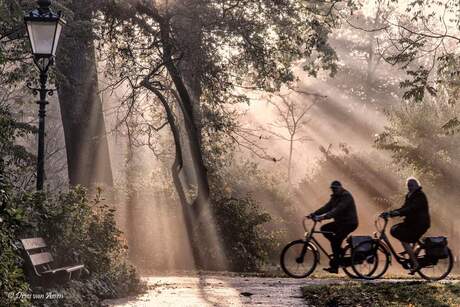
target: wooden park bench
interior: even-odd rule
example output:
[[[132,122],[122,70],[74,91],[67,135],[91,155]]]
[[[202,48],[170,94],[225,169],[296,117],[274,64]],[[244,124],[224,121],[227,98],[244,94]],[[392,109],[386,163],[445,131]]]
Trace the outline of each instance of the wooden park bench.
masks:
[[[71,266],[59,267],[54,266],[54,260],[43,238],[38,237],[36,238],[28,238],[20,240],[24,248],[24,252],[26,259],[29,276],[32,282],[44,285],[52,284],[58,282],[66,282],[73,278],[79,278],[85,265],[81,264]]]

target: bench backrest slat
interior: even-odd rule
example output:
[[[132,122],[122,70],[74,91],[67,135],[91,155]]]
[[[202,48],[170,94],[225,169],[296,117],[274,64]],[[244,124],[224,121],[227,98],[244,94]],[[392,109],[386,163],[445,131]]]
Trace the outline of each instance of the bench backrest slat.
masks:
[[[43,238],[37,237],[39,238],[34,238],[22,239],[21,241],[23,245],[25,250],[31,250],[36,249],[43,248],[47,246]]]
[[[41,253],[30,255],[30,260],[31,258],[32,265],[37,266],[53,262],[53,258],[51,254],[47,252],[43,253]]]

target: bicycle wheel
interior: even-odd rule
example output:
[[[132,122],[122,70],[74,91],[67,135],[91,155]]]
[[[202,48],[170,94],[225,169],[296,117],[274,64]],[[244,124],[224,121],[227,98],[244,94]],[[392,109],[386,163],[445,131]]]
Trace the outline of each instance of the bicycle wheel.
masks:
[[[454,262],[452,252],[448,247],[448,256],[443,259],[431,259],[426,256],[426,252],[424,248],[419,246],[416,250],[415,253],[421,267],[417,272],[421,277],[427,280],[434,281],[441,280],[447,277],[451,271],[453,267]]]
[[[301,240],[296,240],[286,245],[281,254],[280,261],[281,267],[286,274],[291,277],[296,278],[304,278],[310,275],[315,269],[317,265],[319,258],[315,248],[311,242],[306,243],[305,241]]]
[[[379,278],[385,274],[389,267],[391,260],[391,255],[387,248],[379,242],[374,241],[371,251],[366,253],[356,252],[352,252],[352,268],[355,273],[359,278],[368,280],[375,279]],[[360,250],[360,246],[366,244],[370,244],[367,242],[363,242],[356,246],[355,250]]]
[[[342,264],[341,266],[345,274],[349,277],[355,279],[360,277],[354,272],[352,268],[351,263],[352,252],[351,245],[350,246],[349,244],[345,246],[344,251],[344,255],[342,260]]]

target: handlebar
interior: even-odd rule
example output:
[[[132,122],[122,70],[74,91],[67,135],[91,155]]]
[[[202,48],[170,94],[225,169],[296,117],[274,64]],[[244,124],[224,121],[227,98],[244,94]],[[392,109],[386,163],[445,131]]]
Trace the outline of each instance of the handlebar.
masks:
[[[307,231],[308,233],[308,230],[306,226],[306,221],[310,219],[313,220],[314,223],[312,229],[311,227],[312,231],[315,227],[318,221],[314,219],[309,216],[305,216],[303,219],[302,224],[303,222],[303,227],[306,233]]]
[[[321,222],[321,220],[317,220],[309,216],[305,216],[303,219],[303,226],[306,233],[306,234],[310,234],[319,233],[325,234],[327,233],[335,235],[335,233],[330,231],[319,231],[315,230],[316,226],[318,222]],[[306,224],[306,220],[310,219],[314,222],[311,228],[312,229],[307,229]]]
[[[378,232],[383,233],[385,230],[387,226],[389,219],[389,215],[384,212],[380,214],[379,214],[377,218],[376,218],[374,223],[376,228]],[[382,228],[380,230],[378,223],[380,219],[382,219],[384,220],[384,224]]]
[[[320,220],[318,220],[310,216],[305,216],[303,219],[303,227],[305,231],[311,233],[316,232],[315,229],[318,222],[320,222]],[[312,220],[313,222],[313,224],[310,229],[307,229],[306,222],[308,220]]]

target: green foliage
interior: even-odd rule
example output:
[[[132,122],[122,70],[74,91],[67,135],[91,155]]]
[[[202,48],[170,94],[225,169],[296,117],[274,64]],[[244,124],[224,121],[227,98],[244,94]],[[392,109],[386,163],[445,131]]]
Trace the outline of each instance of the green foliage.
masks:
[[[28,303],[26,295],[52,293],[59,295],[54,299],[43,300],[37,297],[33,303],[38,306],[86,306],[94,304],[100,304],[101,299],[124,297],[142,290],[142,286],[133,267],[126,260],[126,248],[120,238],[120,232],[116,227],[112,209],[102,203],[98,195],[93,201],[89,201],[83,189],[78,188],[67,193],[47,197],[41,193],[23,194],[9,202],[9,206],[1,216],[3,221],[0,225],[0,244],[2,248],[0,271],[1,281],[0,286],[2,302],[10,302],[11,305]],[[43,236],[52,249],[52,253],[55,257],[56,265],[61,266],[83,263],[90,273],[89,277],[84,279],[46,289],[36,287],[29,289],[22,270],[23,261],[19,253],[17,237]],[[24,296],[11,297],[12,294],[22,293]]]
[[[436,92],[435,87],[429,84],[428,79],[429,75],[429,71],[421,67],[417,70],[408,70],[407,73],[411,78],[410,80],[406,80],[400,83],[401,88],[406,89],[402,97],[407,100],[413,100],[419,102],[423,100],[426,91],[433,96],[436,96]]]
[[[16,304],[24,305],[28,303],[28,299],[23,297],[17,298],[15,297],[16,293],[27,293],[29,290],[29,286],[26,281],[22,267],[23,261],[19,253],[16,238],[18,227],[22,222],[21,216],[13,208],[0,212],[0,287],[0,301],[7,306],[12,306]]]
[[[149,3],[136,4],[120,1],[108,1],[101,9],[101,18],[96,20],[97,35],[107,38],[101,41],[100,51],[107,60],[107,72],[116,86],[122,84],[121,80],[128,80],[133,92],[128,98],[133,100],[144,96],[139,92],[147,81],[161,90],[176,77],[168,64],[174,64],[184,80],[195,88],[200,100],[196,107],[205,118],[199,125],[205,134],[208,127],[213,134],[217,129],[234,129],[227,119],[230,112],[224,105],[248,101],[247,95],[238,89],[250,86],[270,91],[276,91],[283,84],[294,80],[293,65],[301,59],[303,68],[311,76],[322,70],[334,75],[337,70],[337,55],[328,40],[333,28],[338,26],[338,14],[356,9],[350,1],[340,1],[340,6],[335,3],[305,3],[298,1],[245,1],[244,5],[235,5],[231,0],[195,1],[189,5],[178,2],[167,3],[158,7]],[[165,63],[165,55],[172,56],[171,61]],[[162,25],[166,25],[171,33],[167,33]]]
[[[33,289],[33,293],[40,294],[52,293],[56,294],[55,298],[45,299],[36,299],[33,303],[37,306],[54,306],[58,307],[65,306],[71,307],[76,306],[100,306],[102,299],[109,299],[125,297],[132,294],[139,292],[140,290],[136,275],[132,269],[127,267],[117,267],[102,275],[93,276],[84,280],[73,280],[64,286],[52,288],[43,288],[37,287]]]
[[[457,133],[460,132],[460,122],[457,117],[455,117],[451,119],[447,121],[448,122],[441,127],[444,131],[445,131],[447,135],[452,135]]]
[[[324,285],[307,286],[302,288],[303,295],[308,305],[317,306],[367,306],[430,306],[434,307],[449,306],[456,306],[460,304],[460,285],[456,284],[433,284],[421,282],[383,282],[379,283],[355,283]]]
[[[66,193],[61,193],[57,195],[46,195],[41,193],[23,194],[17,200],[18,207],[25,213],[24,222],[28,227],[22,229],[22,236],[43,236],[52,250],[58,266],[63,266],[77,263],[83,263],[90,273],[90,278],[81,282],[77,281],[51,290],[65,297],[56,299],[56,306],[79,304],[78,302],[90,302],[108,298],[123,297],[140,290],[140,284],[133,267],[126,262],[126,247],[120,237],[121,233],[116,226],[114,215],[114,210],[104,203],[99,192],[92,201],[89,200],[84,189],[77,188]],[[50,304],[49,300],[43,301],[37,300],[36,304]],[[33,290],[40,292],[39,288]]]
[[[120,238],[121,232],[117,229],[114,217],[114,210],[105,204],[99,192],[91,202],[83,189],[79,188],[55,195],[40,193],[27,193],[15,187],[19,174],[32,172],[33,156],[23,147],[17,144],[17,138],[24,136],[34,130],[28,125],[17,122],[4,106],[0,105],[0,273],[0,301],[7,306],[26,305],[30,303],[28,294],[53,291],[64,297],[53,300],[36,300],[35,305],[47,304],[47,306],[86,306],[100,303],[100,299],[107,298],[122,297],[139,290],[140,284],[133,267],[126,262],[126,248]],[[88,280],[77,281],[48,290],[38,288],[30,289],[23,272],[23,260],[21,256],[19,238],[32,236],[44,236],[59,265],[74,264],[78,262],[84,263],[91,275]]]
[[[15,140],[18,138],[23,137],[30,133],[36,131],[31,125],[19,122],[15,120],[7,108],[0,103],[0,176],[4,176],[5,180],[7,180],[9,184],[16,184],[19,178],[26,173],[30,173],[34,163],[34,155],[30,154],[23,146],[16,144]]]
[[[52,246],[57,245],[56,252],[61,253],[58,258],[71,260],[72,256],[69,252],[76,251],[82,255],[81,261],[85,263],[92,272],[100,272],[101,268],[108,267],[113,256],[118,258],[124,251],[119,241],[120,232],[115,225],[113,210],[101,202],[99,193],[93,201],[88,200],[84,189],[78,188],[67,193],[61,193],[50,198],[44,199],[41,194],[25,195],[21,201],[27,211],[28,223],[36,229],[40,230]],[[61,236],[55,236],[57,232]]]
[[[406,2],[394,0],[387,1],[376,1],[375,5],[382,8],[398,5],[397,9],[392,10],[392,22],[386,21],[382,28],[384,28],[388,47],[382,48],[385,59],[393,65],[398,64],[407,72],[409,78],[401,83],[401,87],[405,90],[404,98],[421,102],[427,93],[434,96],[438,93],[437,83],[443,78],[445,67],[451,66],[456,60],[458,64],[458,50],[457,45],[460,40],[458,33],[460,22],[458,11],[460,5],[458,1],[419,0]],[[458,73],[449,80],[458,82]],[[450,69],[451,73],[459,69]]]
[[[8,305],[13,305],[13,302],[25,304],[29,301],[25,298],[18,298],[9,296],[19,292],[26,293],[29,287],[26,282],[25,277],[21,268],[23,262],[20,256],[16,240],[19,233],[24,224],[24,212],[14,205],[14,188],[13,181],[16,175],[28,167],[30,160],[30,156],[24,148],[14,143],[15,138],[25,134],[30,131],[29,126],[21,124],[15,121],[7,109],[0,104],[0,252],[0,301]]]
[[[375,142],[377,148],[391,152],[393,161],[402,168],[410,169],[416,174],[433,183],[440,188],[448,189],[456,186],[456,177],[459,171],[457,162],[460,157],[459,147],[460,143],[460,136],[454,132],[457,127],[456,121],[452,119],[458,114],[458,106],[438,101],[430,102],[426,101],[422,104],[416,103],[406,103],[388,113],[389,123],[384,132],[378,135]]]
[[[23,18],[24,12],[30,10],[34,4],[32,1],[13,1],[0,1],[0,67],[2,72],[0,75],[0,88],[6,85],[8,88],[5,93],[10,92],[16,86],[26,80],[31,81],[32,76],[30,73],[30,62],[26,61],[30,54],[24,50],[29,50],[29,45],[25,36],[25,31]]]
[[[286,242],[285,236],[297,215],[287,194],[286,186],[281,183],[279,179],[284,177],[266,175],[255,162],[235,160],[231,152],[212,151],[207,153],[208,162],[212,162],[209,167],[213,210],[220,236],[222,237],[225,250],[232,269],[236,271],[257,271],[274,261],[278,262],[278,253],[280,246]]]
[[[269,254],[274,251],[276,239],[275,234],[263,228],[264,224],[271,221],[270,215],[266,213],[250,198],[229,198],[215,201],[213,205],[213,209],[218,227],[218,233],[222,239],[231,270],[249,272],[259,270],[263,264],[267,263]]]

